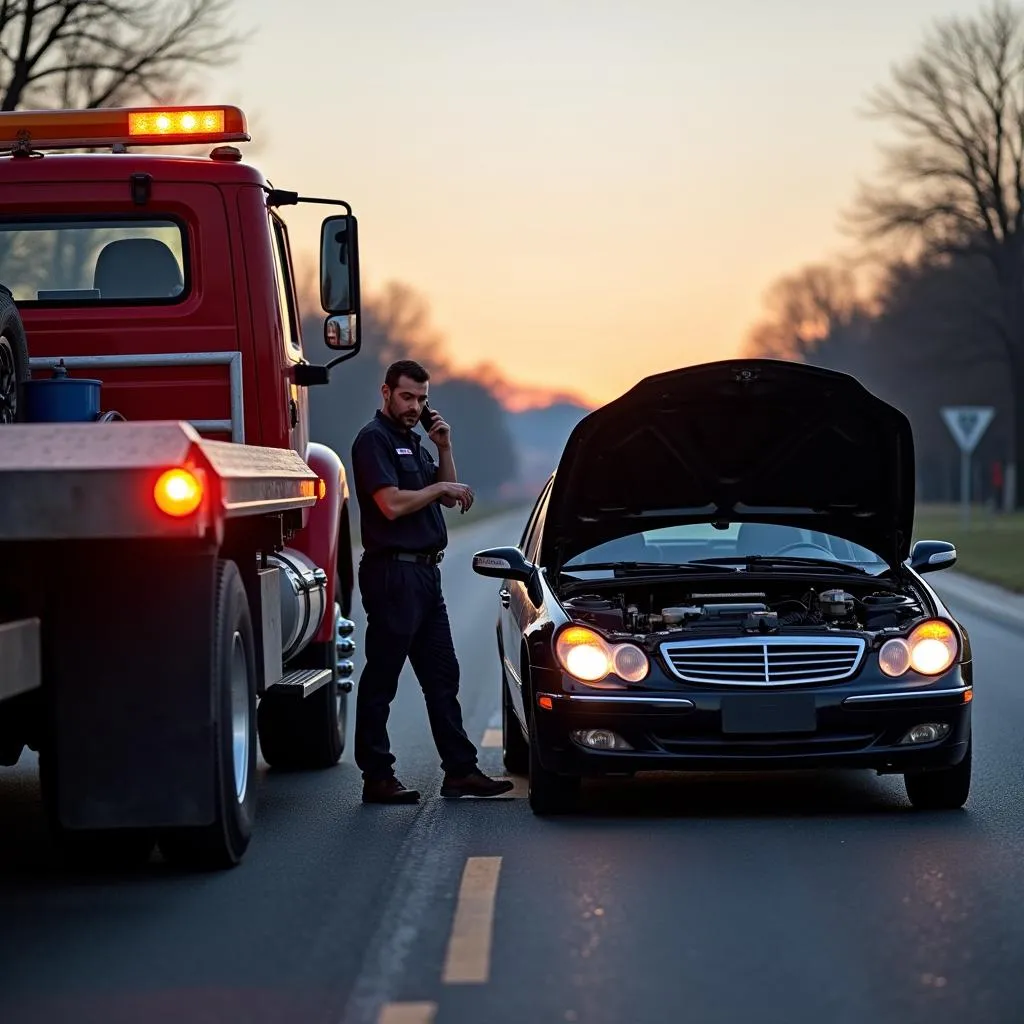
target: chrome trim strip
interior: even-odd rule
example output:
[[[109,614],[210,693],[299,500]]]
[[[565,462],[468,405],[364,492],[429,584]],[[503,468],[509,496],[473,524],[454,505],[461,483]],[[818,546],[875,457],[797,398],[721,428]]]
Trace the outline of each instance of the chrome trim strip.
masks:
[[[972,686],[937,690],[903,691],[884,694],[870,694],[854,695],[844,699],[843,704],[857,703],[884,702],[894,700],[912,698],[925,699],[933,697],[945,697],[963,694],[974,691]]]
[[[507,656],[503,658],[503,662],[506,672],[511,678],[515,685],[521,688],[522,684],[521,679],[518,673],[512,665]]]
[[[538,693],[537,697],[548,697],[555,701],[565,701],[579,703],[606,703],[622,705],[636,704],[646,706],[660,706],[692,709],[696,707],[695,702],[686,698],[668,696],[664,697],[657,697],[650,695],[633,696],[611,695],[607,696],[595,695],[563,694],[554,694]]]
[[[865,659],[867,644],[863,637],[841,635],[831,636],[760,636],[724,637],[663,642],[658,648],[670,672],[684,682],[721,686],[749,686],[772,687],[840,682],[855,675]],[[784,656],[786,647],[818,647],[824,650],[830,648],[839,655],[839,648],[852,648],[856,651],[851,665],[836,672],[792,678],[792,665],[780,666],[780,672],[787,673],[769,680],[769,648]],[[756,662],[743,660],[734,663],[735,679],[702,674],[701,669],[709,666],[693,665],[684,671],[674,664],[671,655],[676,652],[692,652],[699,655],[704,649],[750,647],[751,651],[738,653],[732,657],[744,659],[760,656]],[[749,672],[758,669],[761,678],[751,678]],[[726,653],[714,656],[730,658]]]

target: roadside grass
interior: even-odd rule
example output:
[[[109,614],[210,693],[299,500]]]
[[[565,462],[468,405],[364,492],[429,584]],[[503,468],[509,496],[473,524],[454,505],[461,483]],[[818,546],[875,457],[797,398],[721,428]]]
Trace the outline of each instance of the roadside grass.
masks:
[[[953,569],[1017,592],[1024,592],[1024,512],[1004,514],[979,505],[971,507],[969,523],[964,524],[959,505],[938,505],[922,504],[917,507],[915,515],[914,540],[923,539],[946,540],[956,545],[959,559]]]

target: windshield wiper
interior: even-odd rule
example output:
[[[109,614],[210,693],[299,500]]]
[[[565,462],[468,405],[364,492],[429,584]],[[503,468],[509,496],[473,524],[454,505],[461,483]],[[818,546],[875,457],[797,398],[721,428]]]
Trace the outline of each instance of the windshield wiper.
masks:
[[[648,572],[653,571],[670,573],[685,570],[706,572],[710,571],[731,573],[735,571],[726,565],[720,565],[704,562],[667,563],[662,562],[624,561],[609,562],[588,563],[572,566],[563,566],[561,572],[565,574],[571,574],[578,571],[601,570],[622,570],[628,572],[639,571]]]
[[[804,566],[829,569],[835,572],[868,575],[867,570],[854,565],[818,558],[794,556],[750,555],[721,557],[694,560],[691,564],[712,565],[743,565],[749,568],[777,565],[782,566]]]

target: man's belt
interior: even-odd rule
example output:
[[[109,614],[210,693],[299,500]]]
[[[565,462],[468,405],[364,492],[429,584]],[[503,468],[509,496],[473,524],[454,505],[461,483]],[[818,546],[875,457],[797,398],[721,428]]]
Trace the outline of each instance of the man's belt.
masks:
[[[396,560],[434,566],[438,564],[444,559],[444,550],[428,552],[409,552],[403,551],[387,552],[388,556]]]

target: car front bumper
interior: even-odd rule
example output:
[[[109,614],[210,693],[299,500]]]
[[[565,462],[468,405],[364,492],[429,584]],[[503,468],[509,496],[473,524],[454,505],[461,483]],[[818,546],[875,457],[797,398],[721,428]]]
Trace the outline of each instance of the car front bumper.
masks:
[[[689,691],[684,693],[535,693],[534,716],[539,759],[544,767],[555,772],[585,776],[634,773],[638,771],[754,771],[769,769],[866,768],[885,773],[956,765],[965,755],[970,735],[972,687],[964,684],[959,671],[952,671],[930,685],[900,689],[889,687],[762,691]],[[605,729],[622,738],[632,750],[591,749],[571,737],[574,730]],[[900,743],[912,727],[927,723],[948,723],[950,732],[940,740],[915,744]]]

